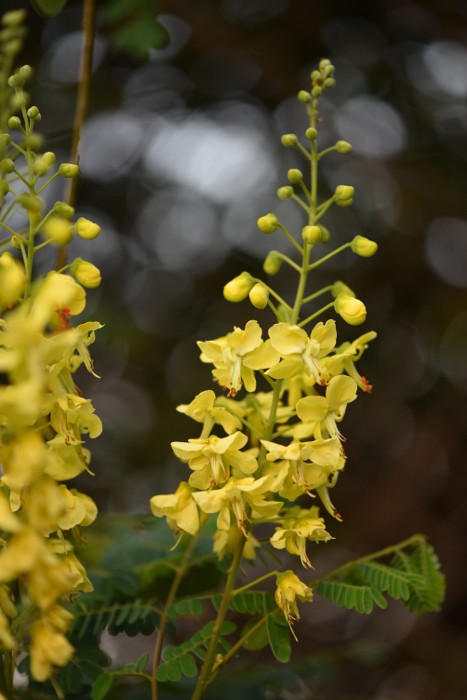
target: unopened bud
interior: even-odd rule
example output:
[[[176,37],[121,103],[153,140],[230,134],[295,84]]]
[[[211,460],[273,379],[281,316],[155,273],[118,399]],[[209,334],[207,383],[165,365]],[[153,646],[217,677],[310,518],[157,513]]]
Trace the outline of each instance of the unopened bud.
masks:
[[[255,284],[255,280],[248,272],[244,271],[225,285],[223,291],[224,298],[228,301],[235,303],[243,301],[248,295],[250,291]]]
[[[38,151],[41,147],[44,141],[44,138],[42,134],[34,132],[27,135],[24,140],[25,145],[29,147],[33,151]]]
[[[22,193],[18,198],[21,205],[28,213],[39,213],[43,207],[43,203],[41,199],[35,195],[30,193]]]
[[[312,71],[310,75],[311,81],[314,82],[318,81],[321,79],[321,75],[320,71],[315,69],[315,70]]]
[[[312,96],[315,98],[319,98],[322,94],[322,89],[319,85],[315,85],[312,90]]]
[[[0,196],[4,196],[8,193],[10,189],[9,184],[7,180],[1,179],[0,182]]]
[[[45,223],[42,229],[42,232],[45,238],[51,241],[57,245],[65,245],[72,239],[72,226],[70,221],[64,218],[57,216],[51,216]]]
[[[313,141],[317,139],[318,133],[315,127],[310,127],[306,130],[305,134],[307,138],[311,141]]]
[[[284,134],[281,138],[281,142],[283,146],[288,147],[294,147],[297,145],[298,141],[297,136],[294,134]]]
[[[342,154],[346,154],[351,152],[352,148],[351,144],[346,141],[342,140],[339,140],[335,145],[336,150],[340,153]]]
[[[76,177],[79,173],[79,169],[78,165],[70,163],[62,163],[60,166],[58,171],[60,175],[66,178],[71,178]]]
[[[25,107],[29,98],[28,94],[22,90],[18,90],[11,98],[10,104],[13,112],[14,111],[20,110]]]
[[[272,275],[276,274],[279,270],[282,264],[282,258],[278,252],[279,251],[271,250],[268,254],[264,261],[263,265],[263,269],[267,274]]]
[[[376,242],[369,239],[360,235],[356,235],[351,243],[351,248],[353,252],[360,256],[365,257],[369,257],[373,256],[376,252],[378,248],[378,244]]]
[[[8,119],[8,120],[7,124],[9,129],[12,130],[19,130],[21,127],[21,120],[18,116],[13,116]]]
[[[58,201],[54,204],[53,211],[55,215],[59,217],[69,220],[73,218],[75,212],[74,208],[65,202]]]
[[[330,88],[334,86],[336,82],[334,78],[330,77],[324,80],[324,85],[326,88]]]
[[[297,184],[303,181],[303,176],[302,172],[298,169],[294,168],[295,169],[289,169],[287,174],[288,178],[289,181],[294,184]]]
[[[87,240],[91,240],[97,237],[100,233],[101,229],[99,225],[83,217],[80,217],[75,224],[75,230],[78,236],[82,238]]]
[[[36,121],[40,121],[41,119],[41,115],[37,106],[36,107],[35,105],[30,107],[27,111],[27,116],[31,119],[35,120]]]
[[[55,154],[52,152],[46,152],[41,156],[37,157],[34,163],[34,171],[40,176],[45,175],[50,169],[53,165],[55,161]]]
[[[257,219],[257,225],[260,230],[264,233],[268,234],[272,233],[276,230],[279,225],[279,222],[275,214],[269,213]]]
[[[308,92],[304,90],[300,90],[297,96],[298,100],[303,103],[309,103],[311,99],[311,94]]]
[[[309,244],[314,245],[321,241],[321,228],[316,225],[311,226],[305,226],[302,230],[302,237],[303,241]]]
[[[269,298],[269,293],[262,283],[256,283],[252,288],[249,293],[249,298],[251,302],[254,307],[260,309],[264,309],[267,305]]]
[[[280,187],[277,191],[277,196],[282,200],[287,200],[293,197],[294,193],[294,189],[290,186],[282,186],[284,187]]]
[[[364,303],[358,299],[345,293],[339,295],[334,302],[334,307],[337,313],[350,325],[361,325],[366,319],[367,312]]]
[[[10,306],[18,301],[23,292],[25,283],[25,274],[24,267],[8,252],[4,252],[0,257],[0,305],[4,308]]]
[[[89,288],[96,288],[101,282],[101,274],[99,269],[91,263],[80,258],[76,258],[71,265],[71,272],[77,281],[83,286]]]
[[[3,15],[1,19],[1,23],[6,27],[15,27],[21,24],[25,21],[27,14],[23,8],[19,10],[14,10],[7,12]]]
[[[320,224],[319,227],[321,231],[321,242],[325,243],[329,242],[330,238],[331,238],[331,234],[328,228]]]
[[[4,173],[8,173],[6,174],[13,172],[14,168],[14,162],[13,160],[9,158],[5,158],[0,161],[0,170]]]
[[[336,187],[335,194],[335,201],[337,205],[341,207],[345,207],[351,205],[355,191],[353,186],[340,185]]]
[[[5,149],[11,142],[11,138],[8,134],[4,133],[0,135],[0,149]]]

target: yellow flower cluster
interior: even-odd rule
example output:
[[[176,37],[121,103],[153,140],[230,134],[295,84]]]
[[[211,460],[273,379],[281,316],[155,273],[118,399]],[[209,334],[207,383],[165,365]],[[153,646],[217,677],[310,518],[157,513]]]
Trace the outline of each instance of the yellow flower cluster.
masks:
[[[59,600],[78,591],[90,591],[92,587],[83,566],[75,555],[68,535],[79,526],[86,526],[94,521],[98,510],[91,498],[59,482],[66,482],[89,468],[90,454],[84,446],[84,436],[97,437],[103,429],[90,401],[80,396],[72,376],[82,364],[93,370],[88,348],[99,323],[85,323],[72,328],[67,318],[84,310],[85,290],[69,276],[53,272],[36,285],[31,296],[15,308],[5,313],[0,326],[0,371],[4,378],[0,391],[0,460],[2,465],[0,483],[0,645],[8,649],[14,648],[16,641],[30,634],[31,668],[34,679],[42,681],[50,677],[54,665],[65,665],[71,657],[72,648],[65,636],[72,615],[59,604]],[[8,619],[13,621],[17,630],[14,639],[9,629]]]

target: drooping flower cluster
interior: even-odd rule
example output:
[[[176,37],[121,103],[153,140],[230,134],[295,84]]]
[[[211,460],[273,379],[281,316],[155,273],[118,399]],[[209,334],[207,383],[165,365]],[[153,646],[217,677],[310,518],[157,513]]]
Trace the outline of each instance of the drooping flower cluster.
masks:
[[[371,392],[371,384],[357,371],[356,364],[376,334],[370,330],[352,342],[337,343],[337,328],[335,319],[314,320],[331,309],[352,327],[366,321],[366,308],[347,285],[340,281],[306,296],[305,290],[311,270],[346,247],[364,258],[376,253],[377,244],[360,235],[322,258],[312,262],[314,246],[328,241],[331,233],[319,222],[331,205],[348,206],[353,201],[354,187],[341,184],[330,198],[319,205],[317,198],[317,164],[322,155],[317,149],[318,100],[324,90],[334,85],[334,67],[324,59],[312,74],[312,92],[300,91],[299,100],[305,104],[311,125],[305,134],[310,144],[308,151],[292,133],[282,137],[283,146],[298,148],[311,162],[311,182],[307,187],[300,169],[288,170],[289,185],[279,188],[279,199],[294,199],[308,214],[308,223],[303,228],[299,242],[271,212],[258,220],[258,228],[267,235],[281,230],[301,254],[300,264],[277,251],[271,251],[264,262],[264,271],[273,276],[283,263],[290,265],[299,276],[295,300],[290,304],[265,283],[244,272],[224,286],[224,297],[235,303],[248,298],[256,309],[270,308],[277,320],[265,332],[256,319],[216,340],[198,342],[202,362],[213,365],[212,376],[228,396],[216,396],[212,390],[202,392],[188,405],[178,409],[202,425],[200,437],[171,444],[175,454],[192,472],[173,495],[156,495],[150,500],[154,516],[165,516],[176,533],[195,534],[209,515],[218,515],[214,549],[220,558],[235,551],[239,541],[244,542],[243,556],[253,558],[259,543],[253,534],[257,525],[270,525],[269,546],[298,556],[303,567],[312,567],[307,544],[332,540],[316,503],[317,496],[328,513],[341,520],[329,494],[346,463],[345,439],[340,427],[349,404],[356,400],[359,391]],[[290,624],[299,617],[296,600],[311,600],[311,590],[291,570],[277,576],[276,602]],[[311,313],[304,313],[304,306],[328,293],[333,300]],[[324,152],[349,153],[351,145],[341,141]],[[257,390],[260,380],[268,390]]]
[[[101,325],[95,321],[73,325],[72,320],[85,309],[86,297],[84,286],[93,287],[101,280],[96,267],[81,260],[40,278],[34,278],[34,255],[45,245],[64,245],[75,234],[89,239],[99,234],[99,226],[82,218],[73,224],[74,208],[60,201],[48,212],[40,195],[54,177],[77,175],[77,165],[63,164],[47,178],[54,165],[54,153],[37,153],[40,140],[34,132],[34,124],[40,117],[37,107],[28,107],[23,85],[31,71],[27,65],[9,77],[9,100],[4,107],[14,112],[7,120],[10,132],[0,133],[2,156],[0,163],[0,227],[7,236],[0,244],[12,248],[0,255],[0,642],[0,662],[10,652],[15,658],[29,640],[32,677],[43,682],[53,675],[55,666],[65,666],[74,651],[66,636],[72,616],[61,601],[93,588],[83,566],[73,551],[73,542],[79,527],[91,524],[97,515],[96,505],[90,497],[69,486],[68,482],[89,468],[90,454],[84,440],[99,436],[103,428],[91,402],[82,395],[73,377],[82,365],[92,373],[93,367],[88,348]],[[4,26],[18,21],[17,12],[3,17]],[[13,229],[9,219],[14,211],[22,225]]]

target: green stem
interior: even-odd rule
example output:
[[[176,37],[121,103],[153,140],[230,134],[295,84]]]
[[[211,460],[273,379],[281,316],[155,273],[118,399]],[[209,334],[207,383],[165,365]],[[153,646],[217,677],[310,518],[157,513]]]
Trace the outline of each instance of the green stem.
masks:
[[[186,572],[188,564],[198,540],[198,536],[193,536],[190,541],[185,550],[177,570],[166,600],[161,616],[154,650],[151,679],[151,700],[157,700],[158,692],[156,673],[159,666],[164,639],[165,631],[168,620],[168,609],[175,599],[180,584]]]
[[[320,290],[304,298],[302,303],[305,304],[328,292],[332,290],[333,286],[334,285],[328,285]]]
[[[343,251],[351,246],[351,242],[344,244],[338,248],[326,255],[321,258],[317,261],[313,263],[308,265],[308,271],[312,270],[336,255]]]
[[[303,254],[303,250],[301,246],[300,245],[285,227],[279,222],[279,227],[286,236],[291,243],[299,251],[301,255]]]
[[[271,577],[278,575],[278,571],[275,570],[267,573],[251,582],[250,582],[239,588],[232,591],[232,597],[240,594],[254,586]],[[255,523],[259,522],[256,518]]]
[[[322,205],[319,208],[319,212],[317,212],[315,219],[315,223],[317,223],[324,215],[330,207],[331,207],[335,200],[335,197],[333,196]]]
[[[204,662],[191,700],[199,700],[202,696],[211,675],[216,653],[221,626],[227,614],[238,570],[242,556],[245,543],[244,537],[240,537],[231,563],[223,595],[218,611]]]
[[[89,90],[92,68],[95,27],[95,18],[96,10],[94,0],[84,0],[82,23],[84,38],[76,107],[70,151],[70,162],[79,164],[79,143],[81,131],[88,110],[89,96]],[[78,181],[78,177],[72,177],[68,182],[68,186],[64,198],[65,202],[74,207],[76,200]],[[62,268],[66,262],[66,246],[59,246],[57,253],[57,269]]]
[[[267,618],[272,614],[272,610],[271,612],[266,614],[241,637],[231,648],[223,657],[216,669],[215,674],[231,660],[242,647],[251,635],[252,636],[264,623],[265,625]],[[211,679],[207,682],[211,682],[212,678]]]
[[[300,328],[304,326],[312,320],[320,315],[324,312],[329,309],[334,308],[334,302],[331,302],[309,316],[299,323],[297,324]]]
[[[299,265],[283,253],[277,252],[278,257],[279,257],[290,266],[298,272],[300,273],[301,269]]]

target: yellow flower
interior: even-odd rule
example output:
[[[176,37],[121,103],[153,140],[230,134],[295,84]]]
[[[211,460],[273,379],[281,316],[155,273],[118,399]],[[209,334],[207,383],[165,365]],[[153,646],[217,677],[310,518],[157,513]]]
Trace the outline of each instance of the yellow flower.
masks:
[[[361,300],[343,293],[337,297],[334,303],[334,307],[337,313],[350,325],[361,325],[366,319],[367,312],[364,304]]]
[[[240,452],[248,441],[247,436],[238,431],[221,439],[215,435],[205,439],[191,439],[187,442],[174,442],[170,444],[176,456],[184,462],[188,463],[189,468],[194,472],[189,479],[190,486],[202,489],[209,488],[225,482],[233,471],[234,475],[244,476],[254,473],[258,467],[257,461],[252,451]]]
[[[73,648],[61,631],[56,630],[48,621],[41,619],[32,625],[31,634],[31,674],[36,681],[43,682],[50,678],[53,672],[53,666],[65,666],[71,659],[73,652]]]
[[[201,361],[214,364],[213,376],[221,386],[229,389],[229,396],[233,396],[240,390],[243,384],[248,392],[254,392],[256,388],[255,370],[270,368],[279,360],[279,355],[273,348],[270,341],[263,342],[261,329],[257,321],[251,320],[246,325],[244,330],[235,326],[233,332],[223,337],[213,341],[198,341],[198,345],[201,350]]]
[[[179,405],[176,410],[188,416],[194,420],[205,425],[208,434],[215,423],[221,425],[227,434],[230,434],[241,427],[241,422],[239,418],[226,409],[224,405],[216,405],[216,394],[211,390],[207,390],[198,394],[189,405]]]
[[[292,623],[300,618],[299,612],[297,604],[297,599],[302,602],[308,601],[312,601],[312,589],[303,583],[293,571],[288,570],[278,574],[276,578],[276,584],[275,599],[278,606],[283,613],[287,621],[292,632]]]
[[[300,508],[299,506],[294,506],[288,510],[285,517],[281,518],[282,526],[277,528],[270,539],[272,546],[277,549],[286,549],[289,553],[300,556],[301,562],[304,567],[311,567],[311,563],[307,555],[306,548],[306,541],[311,540],[316,542],[325,541],[332,539],[331,535],[326,531],[324,520],[318,516],[318,508],[314,507],[307,509]]]
[[[336,344],[336,328],[334,320],[328,320],[325,325],[321,322],[314,327],[309,336],[302,328],[286,323],[279,323],[272,326],[269,330],[269,334],[273,348],[278,351],[283,359],[267,371],[268,375],[274,378],[290,378],[304,372],[316,382],[325,382],[329,375],[319,361],[328,354]]]
[[[80,284],[87,288],[95,288],[99,286],[101,282],[101,274],[99,269],[91,263],[80,258],[76,258],[71,265],[71,272]]]
[[[303,421],[308,424],[314,435],[318,439],[325,437],[336,437],[343,438],[337,427],[337,423],[343,419],[348,404],[357,398],[357,382],[352,378],[345,375],[339,375],[331,379],[326,389],[326,396],[308,396],[299,400],[296,406],[297,415]]]
[[[252,477],[246,477],[242,479],[230,478],[222,488],[193,493],[193,497],[202,511],[206,513],[219,513],[217,520],[217,528],[221,530],[228,530],[231,526],[231,513],[233,513],[240,531],[246,534],[246,523],[249,519],[247,512],[247,506],[251,511],[251,520],[267,518],[277,514],[282,506],[281,502],[270,501],[265,499],[264,495],[270,490],[270,478],[266,476],[256,480]]]
[[[23,293],[25,282],[25,272],[23,267],[9,252],[5,252],[0,255],[0,308],[4,309],[11,305],[15,304],[19,299]]]
[[[181,482],[174,494],[153,496],[150,501],[151,509],[154,516],[159,517],[165,516],[169,525],[173,530],[185,532],[193,535],[198,532],[200,524],[198,509],[196,502],[193,498],[192,490],[186,482]]]
[[[372,386],[365,377],[360,375],[356,368],[355,364],[360,358],[367,347],[369,342],[377,337],[376,332],[370,331],[351,342],[347,342],[335,349],[335,354],[329,356],[323,361],[330,374],[334,376],[345,372],[356,381],[357,385],[365,392],[370,393],[372,389]]]
[[[86,293],[82,286],[77,283],[71,276],[55,272],[50,272],[45,278],[33,297],[29,315],[30,322],[36,327],[41,328],[56,318],[61,318],[60,313],[65,318],[69,315],[76,315],[84,311],[85,305]]]

